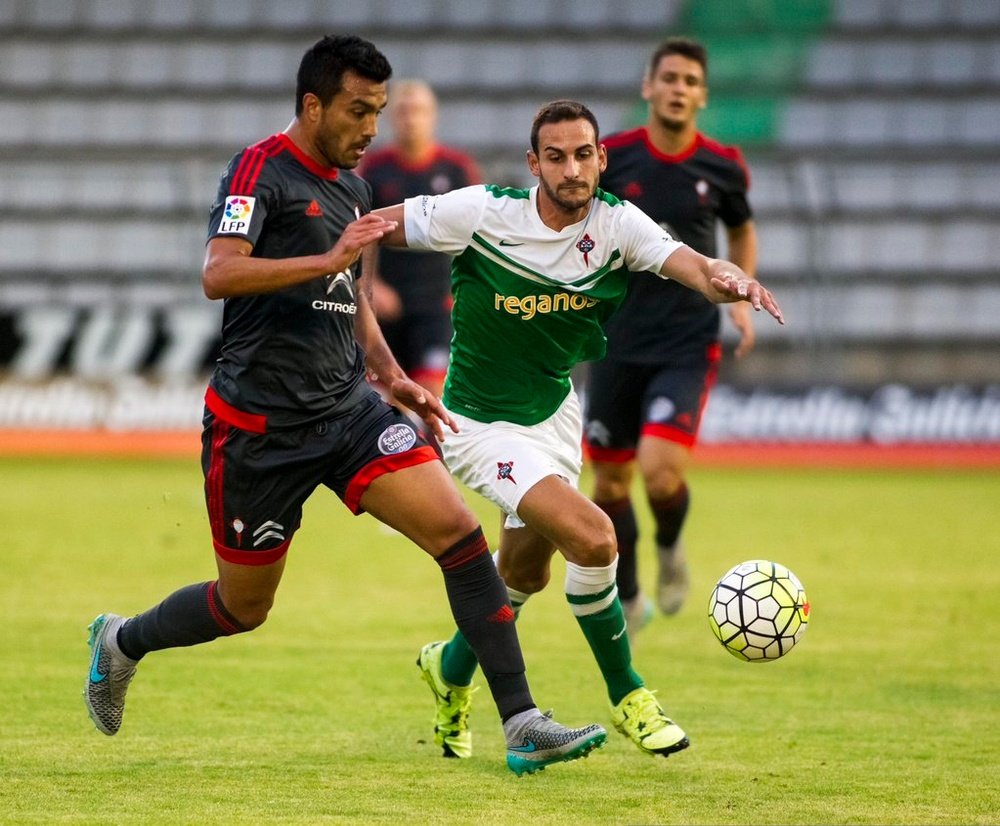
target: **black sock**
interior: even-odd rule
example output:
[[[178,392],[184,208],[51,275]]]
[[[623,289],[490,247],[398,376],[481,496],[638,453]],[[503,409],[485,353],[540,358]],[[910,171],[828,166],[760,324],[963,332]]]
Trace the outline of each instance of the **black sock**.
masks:
[[[618,563],[616,579],[620,599],[624,601],[632,599],[637,596],[639,589],[637,568],[636,549],[638,538],[638,527],[635,513],[630,498],[626,497],[620,499],[594,502],[610,517],[615,530],[618,548]]]
[[[495,567],[480,527],[443,553],[437,560],[442,569],[451,609],[459,629],[475,653],[489,685],[502,720],[505,721],[515,714],[535,707],[526,680],[524,663],[514,623],[515,616],[510,604],[506,588]]]
[[[649,501],[657,527],[656,540],[659,547],[670,548],[676,544],[688,511],[690,498],[687,484],[683,483],[669,498],[656,500],[650,499]]]
[[[188,586],[173,593],[157,605],[127,621],[118,632],[119,646],[124,654],[133,659],[139,659],[148,652],[167,648],[189,646],[210,641],[220,636],[228,636],[248,630],[227,611],[218,595],[217,580]]]

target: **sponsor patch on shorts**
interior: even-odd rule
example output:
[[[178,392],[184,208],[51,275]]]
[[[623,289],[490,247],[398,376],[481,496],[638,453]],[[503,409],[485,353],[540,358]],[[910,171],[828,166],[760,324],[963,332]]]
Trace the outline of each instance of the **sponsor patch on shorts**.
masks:
[[[675,414],[677,409],[675,403],[670,399],[664,396],[658,396],[651,404],[649,410],[648,417],[650,421],[659,422],[665,422],[670,420]]]
[[[385,455],[397,454],[411,449],[417,441],[417,434],[413,428],[405,424],[393,424],[386,428],[380,435],[378,439],[378,450]]]
[[[233,233],[246,235],[250,229],[252,215],[255,203],[255,197],[236,195],[231,195],[226,198],[222,217],[217,232],[222,233]]]

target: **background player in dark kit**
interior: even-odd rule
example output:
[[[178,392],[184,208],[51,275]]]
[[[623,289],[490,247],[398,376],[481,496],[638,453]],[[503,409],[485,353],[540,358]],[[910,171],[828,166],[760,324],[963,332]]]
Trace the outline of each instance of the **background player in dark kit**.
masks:
[[[440,396],[447,367],[451,328],[450,256],[444,254],[379,247],[373,288],[374,309],[386,341],[408,375],[436,395]],[[438,194],[481,182],[481,174],[473,158],[457,149],[440,144],[436,139],[437,103],[433,90],[421,79],[404,79],[392,83],[387,111],[393,134],[392,145],[368,153],[357,171],[371,185],[373,208],[389,206],[419,194]]]
[[[644,277],[631,279],[626,300],[605,326],[608,342],[607,358],[591,365],[585,430],[587,447],[595,472],[594,501],[612,517],[619,543],[618,587],[633,633],[650,619],[652,606],[639,590],[636,555],[638,529],[630,493],[634,469],[637,464],[655,521],[659,564],[658,603],[668,615],[680,609],[688,587],[688,569],[680,537],[688,508],[689,494],[685,476],[691,449],[696,442],[701,416],[721,358],[719,308],[702,296],[672,281]],[[717,221],[724,225],[728,248],[725,256],[752,277],[756,274],[757,238],[747,197],[749,178],[740,150],[716,143],[697,131],[697,115],[707,102],[707,54],[701,43],[672,37],[653,53],[641,89],[650,106],[647,125],[605,138],[609,163],[600,180],[604,189],[634,203],[676,237],[703,254],[715,258]],[[746,303],[730,304],[731,319],[741,338],[735,352],[740,358],[754,347],[754,331]]]
[[[604,728],[567,729],[541,714],[530,696],[508,596],[492,562],[482,531],[441,462],[400,411],[386,404],[365,382],[366,366],[442,436],[442,424],[455,425],[438,400],[403,374],[381,337],[364,284],[358,283],[361,249],[396,227],[394,223],[370,214],[370,188],[358,177],[341,171],[357,165],[377,131],[376,120],[385,103],[390,64],[372,44],[357,37],[326,37],[305,53],[298,72],[295,117],[286,130],[236,154],[223,176],[211,214],[202,283],[208,298],[225,298],[222,353],[207,390],[202,465],[219,578],[180,589],[149,610],[130,619],[105,613],[91,624],[92,659],[84,693],[89,713],[100,731],[111,736],[120,728],[126,691],[139,660],[150,651],[197,644],[257,628],[268,616],[304,502],[320,484],[332,489],[354,513],[366,511],[411,539],[441,565],[453,615],[474,642],[503,722],[510,766],[520,773],[584,755],[606,739]]]

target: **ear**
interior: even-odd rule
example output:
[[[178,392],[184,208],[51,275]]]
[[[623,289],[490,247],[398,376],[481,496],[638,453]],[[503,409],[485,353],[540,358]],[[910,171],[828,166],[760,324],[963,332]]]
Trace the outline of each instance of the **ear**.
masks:
[[[533,150],[529,149],[526,153],[527,164],[530,172],[535,178],[540,178],[540,170],[538,157]]]
[[[648,74],[644,74],[643,77],[641,87],[641,95],[642,99],[648,102],[650,99],[652,93],[651,84],[651,80]]]
[[[607,153],[605,145],[602,142],[598,147],[598,154],[599,170],[602,174],[606,170],[607,164]]]
[[[322,105],[318,97],[310,91],[304,94],[302,101],[302,119],[315,124],[320,119],[322,110]]]

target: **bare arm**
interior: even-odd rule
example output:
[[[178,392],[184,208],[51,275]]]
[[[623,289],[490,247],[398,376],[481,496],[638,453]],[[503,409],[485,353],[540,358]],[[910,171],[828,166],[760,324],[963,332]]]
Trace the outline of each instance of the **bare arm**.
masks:
[[[386,221],[395,224],[395,228],[391,231],[384,234],[380,241],[381,244],[391,246],[407,246],[405,234],[404,217],[404,205],[402,203],[374,210],[371,214],[379,217]]]
[[[683,245],[669,256],[661,266],[660,273],[681,283],[701,293],[714,303],[748,302],[755,310],[765,309],[780,323],[784,323],[780,308],[769,291],[759,282],[753,279],[739,267],[732,263],[721,259],[710,259]]]
[[[281,259],[266,259],[251,256],[252,246],[245,238],[233,236],[221,236],[211,239],[207,246],[202,275],[203,288],[207,298],[214,299],[269,293],[332,273],[342,272],[357,260],[366,244],[375,242],[397,228],[381,218],[368,214],[349,224],[331,249],[322,254]]]
[[[372,285],[369,272],[358,281],[357,300],[357,313],[355,319],[355,336],[366,355],[366,367],[369,373],[388,387],[395,381],[406,378],[405,374],[387,345],[372,308]]]
[[[725,228],[728,241],[727,254],[729,260],[738,266],[751,278],[756,278],[757,258],[757,236],[754,221],[748,221],[738,226]],[[731,304],[729,310],[730,319],[740,338],[734,353],[737,358],[741,358],[751,352],[755,344],[755,333],[751,314],[747,303],[740,302]]]
[[[360,279],[357,300],[358,311],[355,320],[355,336],[366,354],[366,368],[371,376],[380,381],[401,404],[416,412],[427,425],[432,429],[439,441],[444,441],[444,426],[448,426],[453,432],[458,432],[457,424],[443,406],[438,398],[408,377],[397,362],[384,338],[372,308],[372,286],[369,272]]]
[[[365,247],[362,256],[362,266],[365,282],[370,287],[369,298],[372,309],[380,323],[397,320],[402,316],[403,308],[399,293],[383,279],[379,263],[379,251],[376,245],[372,244]]]

